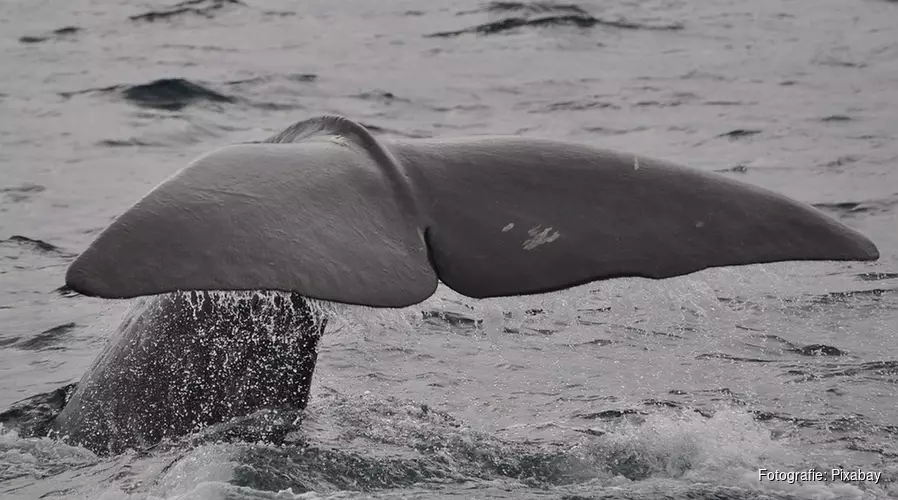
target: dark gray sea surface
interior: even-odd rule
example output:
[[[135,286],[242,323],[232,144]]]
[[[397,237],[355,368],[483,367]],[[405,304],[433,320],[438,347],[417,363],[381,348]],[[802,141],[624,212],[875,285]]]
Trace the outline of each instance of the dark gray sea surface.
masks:
[[[0,4],[0,412],[0,498],[198,499],[506,498],[527,499],[834,499],[898,497],[898,3],[882,0],[769,0],[516,2],[357,0],[189,0],[184,2],[8,0]],[[300,425],[296,415],[262,413],[147,449],[105,458],[45,437],[42,431],[132,304],[58,293],[66,267],[109,222],[155,185],[207,150],[230,143],[262,139],[296,121],[324,113],[346,114],[384,137],[445,137],[478,134],[513,134],[563,139],[669,159],[779,191],[815,206],[873,238],[883,255],[876,263],[792,263],[711,270],[667,281],[620,279],[541,296],[475,301],[442,289],[424,304],[398,311],[336,306],[321,347],[310,407]],[[840,468],[882,473],[878,481],[761,481],[761,468],[782,472]],[[271,443],[272,429],[285,438]]]

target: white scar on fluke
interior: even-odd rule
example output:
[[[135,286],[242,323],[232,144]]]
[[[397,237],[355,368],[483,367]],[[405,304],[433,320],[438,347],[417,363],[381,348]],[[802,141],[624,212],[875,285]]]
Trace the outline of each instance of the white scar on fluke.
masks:
[[[532,250],[542,245],[553,242],[558,239],[560,235],[558,231],[553,231],[553,227],[549,227],[542,229],[540,225],[528,230],[529,239],[525,240],[521,247],[525,250]]]
[[[187,434],[205,426],[274,406],[304,409],[326,316],[308,299],[376,307],[405,307],[428,299],[440,283],[473,298],[545,293],[599,280],[623,277],[670,278],[713,267],[795,260],[877,260],[879,253],[870,239],[813,208],[770,191],[719,175],[660,160],[560,141],[512,136],[393,140],[375,139],[364,126],[342,117],[323,116],[296,123],[263,142],[229,146],[204,155],[155,188],[106,228],[67,270],[66,285],[81,294],[110,298],[153,296],[116,333],[53,425],[56,432],[95,450],[113,452]],[[230,302],[212,291],[253,291]],[[530,228],[522,240],[515,227]]]

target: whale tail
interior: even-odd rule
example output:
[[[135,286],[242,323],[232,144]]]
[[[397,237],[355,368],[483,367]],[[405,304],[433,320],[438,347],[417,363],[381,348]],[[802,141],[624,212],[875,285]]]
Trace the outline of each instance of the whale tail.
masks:
[[[201,157],[153,190],[111,224],[67,270],[66,284],[82,294],[111,298],[124,298],[182,290],[283,290],[322,300],[378,307],[402,307],[422,301],[434,293],[439,279],[459,293],[478,298],[548,292],[597,280],[631,276],[662,279],[713,267],[795,260],[876,260],[879,252],[869,239],[813,208],[766,190],[721,176],[649,158],[555,141],[516,137],[486,137],[379,142],[361,125],[341,117],[321,117],[297,123],[265,142],[229,146]]]

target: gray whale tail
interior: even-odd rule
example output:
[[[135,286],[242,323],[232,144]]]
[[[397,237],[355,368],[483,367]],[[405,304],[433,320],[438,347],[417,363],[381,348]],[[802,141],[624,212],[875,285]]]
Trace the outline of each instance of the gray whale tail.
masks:
[[[83,294],[112,298],[152,295],[123,324],[78,385],[77,390],[53,424],[54,433],[99,452],[117,453],[130,447],[140,448],[263,409],[304,409],[317,359],[317,344],[328,320],[307,298],[382,307],[403,307],[430,297],[440,280],[463,295],[482,297],[546,292],[596,280],[627,276],[667,278],[710,267],[802,259],[871,260],[879,257],[875,246],[865,237],[812,208],[763,189],[658,160],[554,141],[513,137],[482,137],[436,140],[378,141],[361,125],[340,117],[321,117],[298,123],[264,142],[229,146],[202,157],[163,183],[114,221],[67,270],[66,285]],[[216,290],[246,292],[215,295]]]
[[[83,294],[111,298],[124,298],[183,290],[279,290],[323,300],[378,307],[404,307],[427,299],[440,281],[462,294],[478,298],[546,292],[597,280],[631,276],[662,279],[713,267],[793,260],[877,260],[877,247],[864,236],[811,207],[759,187],[659,160],[557,141],[509,136],[380,141],[359,124],[342,117],[325,116],[298,123],[265,142],[228,146],[200,158],[161,184],[112,223],[68,269],[66,285]]]

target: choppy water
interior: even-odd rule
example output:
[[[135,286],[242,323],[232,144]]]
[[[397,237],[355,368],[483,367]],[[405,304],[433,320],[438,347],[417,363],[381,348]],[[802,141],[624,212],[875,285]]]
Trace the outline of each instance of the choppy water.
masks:
[[[0,432],[0,498],[533,498],[876,498],[898,495],[898,172],[898,4],[884,0],[684,1],[541,3],[379,0],[139,2],[6,1],[0,11],[0,410],[19,402]],[[324,338],[307,421],[292,429],[290,415],[259,415],[146,451],[105,458],[31,434],[64,400],[63,386],[77,381],[130,305],[56,294],[68,262],[118,213],[197,154],[227,143],[261,139],[297,120],[324,113],[345,114],[388,136],[444,136],[504,133],[560,138],[671,159],[758,184],[820,207],[871,237],[883,253],[879,263],[791,263],[709,271],[668,281],[616,280],[540,297],[472,301],[443,290],[421,306],[399,311],[343,309]],[[756,469],[803,470],[845,467],[884,472],[879,483],[759,483]],[[257,443],[260,433],[274,426],[290,432],[280,446]]]

